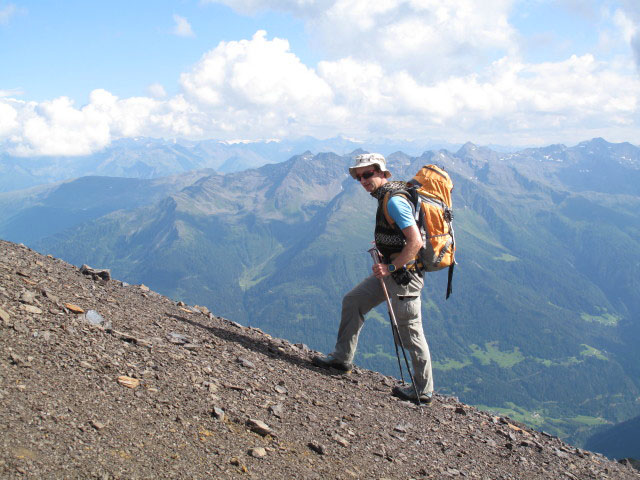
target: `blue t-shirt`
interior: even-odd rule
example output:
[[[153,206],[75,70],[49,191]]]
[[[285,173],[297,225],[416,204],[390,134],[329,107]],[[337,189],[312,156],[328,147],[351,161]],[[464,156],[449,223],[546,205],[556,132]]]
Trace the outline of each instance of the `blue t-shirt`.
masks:
[[[408,201],[404,197],[397,195],[390,198],[387,205],[389,214],[401,230],[416,224],[412,208]]]

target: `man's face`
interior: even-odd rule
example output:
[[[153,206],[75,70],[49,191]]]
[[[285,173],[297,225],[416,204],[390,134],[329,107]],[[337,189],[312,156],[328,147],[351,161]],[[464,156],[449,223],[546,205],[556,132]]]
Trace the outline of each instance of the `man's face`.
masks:
[[[375,166],[371,165],[372,166],[359,167],[355,169],[356,179],[360,178],[360,183],[367,192],[371,193],[384,184],[387,180],[382,171],[376,171]],[[373,175],[369,176],[370,173],[373,173]],[[364,178],[368,176],[370,178]]]

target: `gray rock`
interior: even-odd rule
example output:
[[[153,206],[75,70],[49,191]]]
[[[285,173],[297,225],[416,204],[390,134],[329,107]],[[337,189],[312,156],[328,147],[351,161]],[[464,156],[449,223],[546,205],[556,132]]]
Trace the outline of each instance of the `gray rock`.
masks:
[[[280,418],[282,418],[283,411],[283,407],[282,404],[274,404],[276,405],[271,405],[269,408],[270,413],[272,413],[275,417]]]
[[[255,458],[262,458],[266,456],[267,454],[265,448],[261,447],[257,447],[249,450],[249,455],[250,455]]]
[[[336,434],[333,438],[338,444],[344,447],[348,447],[350,445],[349,441],[344,438],[341,436]]]
[[[259,420],[251,418],[247,420],[246,424],[253,432],[257,433],[262,436],[273,435],[273,430],[265,423]]]
[[[23,309],[29,313],[36,314],[42,314],[42,310],[41,309],[37,307],[32,305],[26,304],[27,305],[23,305]]]
[[[188,337],[182,334],[172,332],[167,335],[168,342],[179,345],[183,345],[187,343],[189,343],[189,341]]]
[[[394,431],[401,433],[407,433],[407,426],[401,424],[394,426]]]
[[[246,368],[255,369],[255,364],[249,360],[243,357],[238,357],[237,360],[242,366]]]
[[[84,318],[90,323],[94,325],[103,325],[107,322],[106,321],[97,311],[93,310],[89,310],[84,314]]]
[[[80,272],[86,275],[90,275],[95,281],[99,278],[108,282],[111,278],[110,269],[96,269],[92,268],[85,264],[80,267]]]
[[[36,295],[34,292],[30,291],[24,291],[21,295],[19,300],[23,303],[30,305],[34,305],[36,302]]]
[[[225,412],[222,408],[215,406],[214,406],[212,411],[212,415],[217,419],[221,421],[223,421],[225,418]]]
[[[325,455],[326,453],[326,447],[323,445],[317,442],[312,441],[308,443],[308,447],[313,451],[320,455]]]

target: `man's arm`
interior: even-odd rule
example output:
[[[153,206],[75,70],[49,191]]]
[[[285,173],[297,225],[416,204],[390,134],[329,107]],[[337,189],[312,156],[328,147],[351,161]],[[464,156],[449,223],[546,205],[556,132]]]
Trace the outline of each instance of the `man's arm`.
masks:
[[[420,233],[416,225],[414,224],[401,230],[407,242],[402,250],[392,262],[398,269],[403,267],[407,263],[415,259],[416,256],[422,246],[422,241]],[[377,264],[373,266],[373,274],[378,278],[382,278],[390,275],[387,264]]]

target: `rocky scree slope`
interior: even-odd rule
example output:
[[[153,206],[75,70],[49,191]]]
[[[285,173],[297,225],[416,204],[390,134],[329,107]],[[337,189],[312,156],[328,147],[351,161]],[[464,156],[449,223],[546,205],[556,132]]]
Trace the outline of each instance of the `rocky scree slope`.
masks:
[[[4,478],[280,478],[451,478],[504,479],[527,478],[611,479],[640,478],[633,468],[566,444],[555,438],[529,429],[509,419],[476,410],[451,397],[436,395],[432,406],[420,408],[389,396],[395,379],[357,368],[350,376],[333,375],[309,364],[313,351],[211,314],[206,308],[179,304],[140,285],[129,285],[36,253],[24,246],[0,241],[0,476]]]

